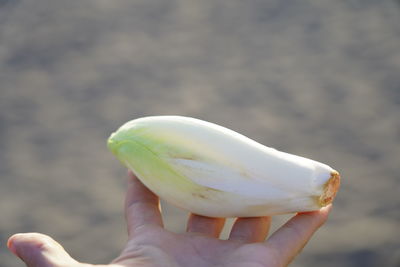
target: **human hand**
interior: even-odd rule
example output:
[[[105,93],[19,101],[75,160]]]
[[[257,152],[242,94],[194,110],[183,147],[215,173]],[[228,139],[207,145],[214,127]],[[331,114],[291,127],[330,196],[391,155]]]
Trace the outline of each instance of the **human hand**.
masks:
[[[48,236],[37,233],[16,234],[9,238],[8,246],[11,251],[25,262],[28,267],[88,267],[92,266],[127,267],[206,267],[210,266],[249,267],[274,267],[287,266],[306,244],[314,233],[327,219],[331,205],[314,212],[298,213],[264,242],[269,230],[271,217],[237,218],[231,230],[229,240],[222,240],[218,239],[225,222],[224,218],[212,218],[191,214],[188,221],[186,233],[182,234],[171,233],[164,228],[159,206],[159,199],[140,182],[130,171],[128,189],[125,204],[125,212],[128,228],[128,242],[120,255],[108,265],[94,265],[77,262],[65,251],[61,245]]]

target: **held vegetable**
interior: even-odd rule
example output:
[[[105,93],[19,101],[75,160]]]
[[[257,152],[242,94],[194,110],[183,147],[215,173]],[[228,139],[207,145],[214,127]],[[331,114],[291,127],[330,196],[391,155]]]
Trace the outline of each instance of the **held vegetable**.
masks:
[[[151,190],[167,202],[197,214],[213,217],[248,217],[316,210],[332,202],[340,186],[340,177],[337,171],[322,163],[302,157],[289,154],[262,145],[236,132],[215,124],[192,118],[177,116],[156,116],[136,119],[126,123],[108,138],[108,148]]]

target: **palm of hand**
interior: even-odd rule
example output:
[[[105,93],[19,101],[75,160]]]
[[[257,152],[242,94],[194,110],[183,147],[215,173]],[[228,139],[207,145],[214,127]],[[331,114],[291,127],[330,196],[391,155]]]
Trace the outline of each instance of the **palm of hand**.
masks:
[[[272,266],[280,266],[277,259],[274,255],[274,250],[266,248],[263,243],[250,243],[238,240],[221,240],[204,234],[190,233],[180,235],[168,232],[160,228],[149,227],[149,229],[145,229],[129,242],[123,253],[113,262],[119,266],[146,266],[152,267],[161,266],[165,267],[186,266],[196,267],[213,266],[251,267]]]
[[[195,267],[222,266],[238,267],[287,266],[306,244],[316,230],[325,222],[331,207],[324,208],[319,211],[298,214],[295,216],[268,238],[267,242],[263,242],[268,234],[271,218],[267,217],[247,218],[238,218],[233,225],[228,241],[218,239],[225,222],[223,218],[210,218],[191,214],[187,226],[187,233],[183,234],[172,233],[164,229],[160,211],[158,198],[140,183],[140,181],[130,172],[130,181],[126,198],[125,211],[128,227],[128,242],[121,254],[109,265],[100,265],[114,267]],[[59,244],[49,237],[41,234],[32,233],[28,234],[18,234],[11,237],[8,243],[10,250],[24,261],[28,267],[59,267],[63,266],[86,267],[93,265],[78,262],[71,258]]]

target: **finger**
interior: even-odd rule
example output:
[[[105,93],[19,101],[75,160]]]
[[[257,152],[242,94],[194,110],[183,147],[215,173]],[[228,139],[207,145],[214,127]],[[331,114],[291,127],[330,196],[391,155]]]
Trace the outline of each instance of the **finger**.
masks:
[[[268,233],[270,227],[271,221],[271,217],[265,216],[266,217],[243,218],[237,218],[232,228],[229,238],[229,240],[237,240],[247,242],[260,242],[264,241]]]
[[[158,197],[143,185],[135,175],[130,171],[128,173],[129,179],[127,193],[125,203],[125,214],[127,222],[129,236],[139,227],[145,225],[152,225],[163,226]]]
[[[288,265],[293,259],[303,248],[310,239],[317,229],[325,223],[331,209],[331,205],[328,206],[323,208],[318,211],[299,213],[291,219],[271,236],[266,244],[269,247],[279,252],[280,261]]]
[[[188,221],[187,228],[187,232],[198,233],[204,234],[210,236],[218,238],[223,228],[225,222],[225,218],[212,218],[194,214],[190,214]]]
[[[7,243],[7,245],[10,251],[23,260],[28,267],[34,267],[41,266],[45,267],[50,266],[72,266],[77,264],[78,262],[71,258],[69,254],[64,250],[62,246],[50,237],[49,236],[37,233],[26,233],[22,234],[16,234],[10,237]]]

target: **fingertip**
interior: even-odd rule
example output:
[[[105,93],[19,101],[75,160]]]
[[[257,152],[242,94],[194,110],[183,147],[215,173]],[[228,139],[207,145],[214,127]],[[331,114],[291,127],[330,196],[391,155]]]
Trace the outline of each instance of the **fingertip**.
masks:
[[[281,252],[281,258],[283,262],[289,264],[294,257],[298,254],[311,238],[316,231],[325,223],[332,208],[331,204],[316,211],[304,212],[298,213],[276,231],[269,239],[267,244],[269,247],[273,247]]]
[[[46,243],[44,235],[37,233],[18,233],[13,235],[8,239],[7,244],[8,249],[16,256],[25,262],[28,262],[35,258],[38,258],[38,255],[42,252],[40,252]]]
[[[320,208],[319,210],[309,211],[302,212],[298,212],[298,214],[328,214],[332,209],[332,204],[329,204],[325,206]]]
[[[15,254],[18,256],[20,248],[24,248],[26,246],[32,246],[37,248],[41,248],[47,241],[48,237],[42,234],[36,233],[18,233],[13,235],[8,239],[7,244],[8,248]]]
[[[144,185],[136,175],[130,170],[128,170],[128,177],[127,200],[128,204],[130,204],[133,202],[151,202],[157,204],[159,200],[157,195],[156,195]]]
[[[334,205],[330,204],[328,205],[324,207],[323,207],[318,211],[321,218],[324,222],[328,219],[329,216],[331,211],[332,211],[333,206]]]
[[[320,209],[315,211],[304,212],[300,212],[294,217],[301,216],[310,216],[314,218],[316,220],[321,221],[321,224],[325,222],[328,218],[331,211],[333,207],[332,204],[328,204],[330,205],[325,206]]]
[[[322,208],[321,208],[319,212],[320,212],[321,220],[322,218],[320,226],[326,222],[327,221],[331,211],[332,211],[333,206],[331,205],[333,204],[330,204],[326,206]]]
[[[18,256],[17,253],[16,249],[14,245],[14,239],[15,239],[17,235],[21,235],[19,234],[16,234],[12,235],[12,236],[8,238],[7,242],[7,246],[10,251],[16,256]]]
[[[321,212],[326,213],[324,214],[329,214],[331,211],[333,207],[333,206],[334,205],[330,204],[326,206],[321,208],[320,211]]]
[[[19,233],[15,234],[8,239],[7,244],[9,250],[27,264],[27,266],[59,266],[62,262],[63,266],[71,266],[77,262],[70,257],[68,253],[64,250],[62,246],[49,236],[39,233]]]
[[[128,176],[127,174],[128,180],[128,184],[133,183],[137,178],[135,174],[134,174],[129,168],[127,172]]]

